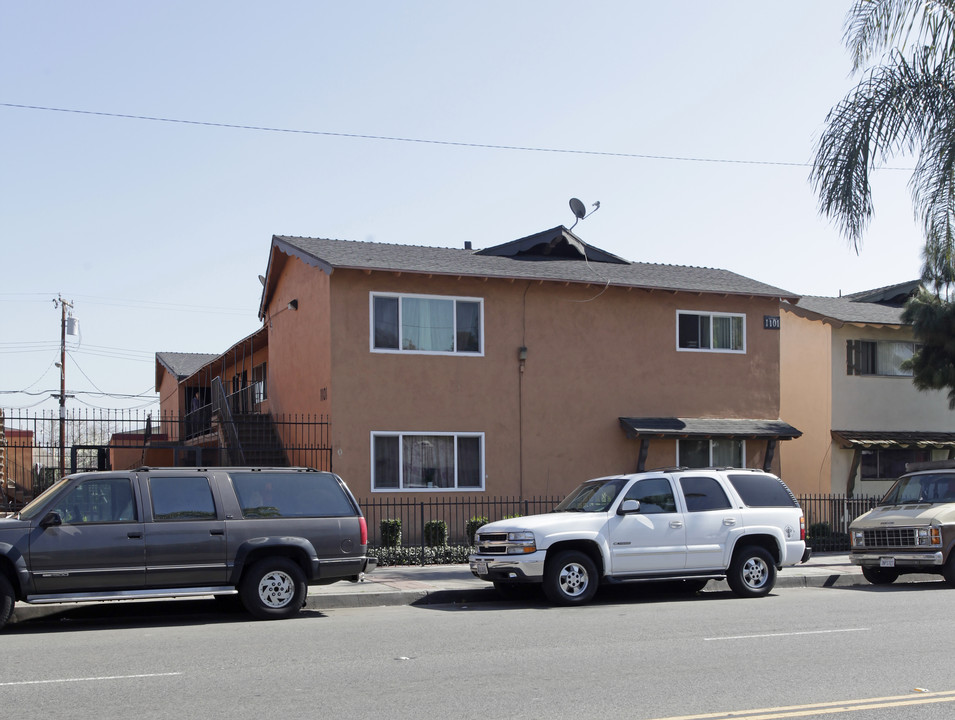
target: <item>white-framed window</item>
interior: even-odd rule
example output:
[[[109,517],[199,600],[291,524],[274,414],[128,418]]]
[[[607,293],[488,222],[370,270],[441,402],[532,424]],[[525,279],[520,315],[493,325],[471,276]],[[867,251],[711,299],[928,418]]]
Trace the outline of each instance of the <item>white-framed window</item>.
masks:
[[[483,355],[483,298],[379,293],[370,293],[370,345],[373,352],[405,352],[429,354],[458,354]]]
[[[424,433],[372,432],[371,437],[372,491],[409,491],[484,490],[484,433]]]
[[[911,359],[913,355],[920,347],[920,343],[900,341],[885,341],[847,340],[847,375],[866,375],[912,377],[913,373],[911,369],[902,369],[902,363]]]
[[[745,314],[687,311],[677,310],[677,350],[682,351],[728,352],[745,353],[746,349],[745,326]]]
[[[699,439],[678,439],[677,444],[677,465],[681,467],[695,468],[714,467],[745,467],[746,448],[745,439],[729,438],[701,438]]]

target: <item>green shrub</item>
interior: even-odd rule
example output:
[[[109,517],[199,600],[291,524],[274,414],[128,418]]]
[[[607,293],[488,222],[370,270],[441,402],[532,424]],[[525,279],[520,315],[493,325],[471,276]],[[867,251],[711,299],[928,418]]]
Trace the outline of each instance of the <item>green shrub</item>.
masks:
[[[368,555],[378,558],[379,567],[448,564],[467,564],[472,548],[465,545],[458,545],[446,546],[426,547],[422,550],[421,546],[409,547],[390,547],[368,548]]]
[[[429,547],[438,547],[447,545],[448,529],[446,522],[442,520],[432,520],[424,524],[424,535],[425,545]]]
[[[832,529],[829,523],[825,522],[817,522],[811,524],[809,528],[808,537],[813,538],[822,538],[832,536]]]
[[[469,546],[470,545],[474,545],[474,540],[476,532],[480,527],[488,523],[489,521],[487,517],[480,517],[476,516],[470,518],[466,524],[466,533]]]
[[[383,519],[380,523],[381,543],[383,547],[397,547],[401,545],[401,519]]]

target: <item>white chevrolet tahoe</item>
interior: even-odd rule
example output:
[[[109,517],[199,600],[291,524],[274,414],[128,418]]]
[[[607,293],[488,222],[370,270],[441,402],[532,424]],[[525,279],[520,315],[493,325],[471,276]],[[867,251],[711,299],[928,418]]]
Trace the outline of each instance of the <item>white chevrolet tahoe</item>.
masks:
[[[475,535],[476,552],[468,559],[474,576],[492,582],[504,596],[512,595],[523,584],[541,584],[549,601],[567,605],[583,604],[592,599],[600,582],[680,580],[687,589],[701,590],[708,580],[725,578],[735,595],[760,598],[773,589],[777,570],[809,559],[803,513],[790,489],[776,476],[752,469],[692,469],[680,468],[598,478],[581,484],[550,513],[503,520],[482,526]]]
[[[924,573],[942,575],[950,586],[955,586],[955,459],[908,464],[907,473],[900,477],[876,507],[853,521],[849,527],[852,549],[850,561],[860,566],[864,577],[873,584],[890,584],[903,573]]]

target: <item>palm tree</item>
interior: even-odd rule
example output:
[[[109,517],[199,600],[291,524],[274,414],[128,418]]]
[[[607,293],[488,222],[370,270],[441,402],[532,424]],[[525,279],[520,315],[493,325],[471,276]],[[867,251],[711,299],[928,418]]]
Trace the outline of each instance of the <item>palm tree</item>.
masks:
[[[864,73],[860,83],[826,118],[827,126],[817,145],[811,178],[823,214],[833,219],[857,250],[873,211],[869,173],[897,154],[914,154],[917,159],[910,185],[915,210],[923,225],[927,252],[931,252],[936,276],[939,264],[953,266],[955,238],[955,0],[856,0],[847,16],[844,40],[852,53],[854,71]],[[882,63],[868,67],[868,63],[878,56]]]
[[[920,348],[906,364],[913,372],[914,383],[920,390],[947,389],[950,408],[955,409],[955,304],[950,296],[955,283],[955,0],[855,0],[846,20],[845,40],[853,56],[853,71],[862,73],[862,79],[851,93],[827,115],[827,127],[817,145],[811,181],[818,194],[821,212],[834,220],[858,251],[872,212],[870,172],[897,154],[911,154],[917,158],[910,186],[915,211],[923,226],[924,238],[922,280],[926,289],[908,301],[902,320],[911,324]],[[869,67],[874,57],[881,61]]]

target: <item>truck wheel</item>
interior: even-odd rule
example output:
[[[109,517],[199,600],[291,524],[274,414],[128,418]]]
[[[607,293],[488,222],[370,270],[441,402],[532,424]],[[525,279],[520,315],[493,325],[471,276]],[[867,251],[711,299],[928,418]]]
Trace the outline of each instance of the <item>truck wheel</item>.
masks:
[[[277,619],[289,617],[297,613],[304,604],[307,591],[306,579],[302,570],[295,562],[283,557],[274,557],[258,561],[245,573],[240,583],[239,592],[242,603],[250,614],[259,619]]]
[[[583,605],[592,599],[597,589],[598,581],[596,566],[587,554],[577,551],[565,551],[558,554],[546,564],[543,582],[543,589],[546,596],[552,603],[564,605]]]
[[[955,587],[955,552],[950,552],[949,556],[942,570],[943,576],[949,587]]]
[[[895,570],[877,567],[862,566],[862,574],[869,583],[876,585],[892,584],[899,576],[899,572]]]
[[[0,629],[2,629],[12,615],[15,602],[15,595],[12,586],[6,576],[0,573]]]
[[[761,547],[755,546],[747,546],[740,549],[735,553],[727,574],[727,581],[734,594],[741,597],[761,597],[767,595],[774,587],[776,576],[776,569],[773,559],[768,551]]]

